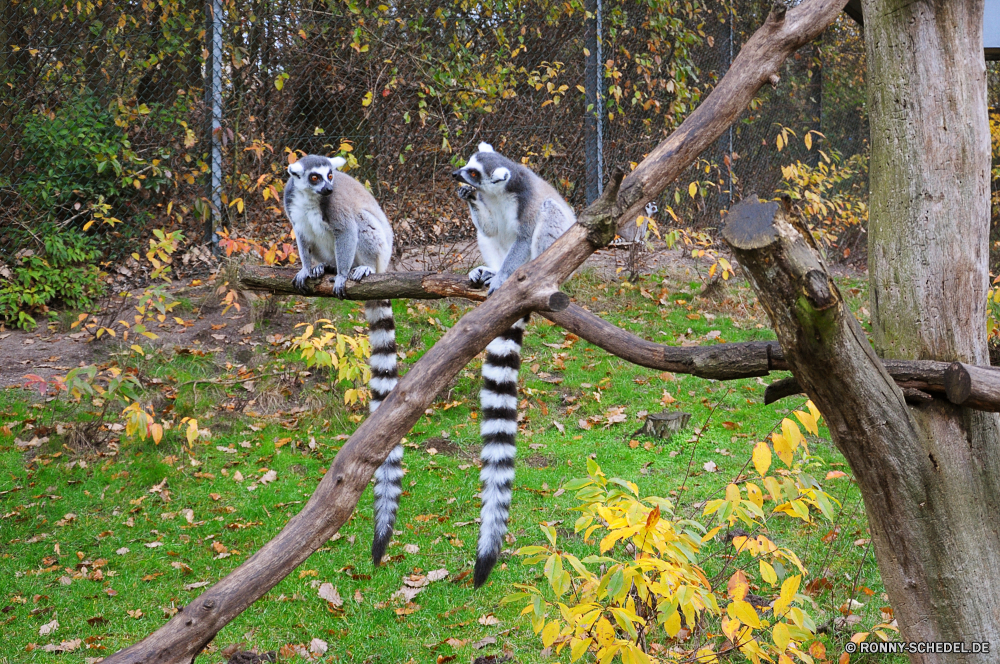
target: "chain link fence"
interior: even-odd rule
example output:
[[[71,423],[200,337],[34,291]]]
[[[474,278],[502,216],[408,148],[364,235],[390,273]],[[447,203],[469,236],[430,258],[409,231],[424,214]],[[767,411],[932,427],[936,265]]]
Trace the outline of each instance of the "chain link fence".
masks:
[[[448,174],[484,141],[538,171],[579,210],[597,195],[613,166],[639,161],[704,99],[766,15],[771,3],[755,0],[628,3],[623,1],[468,0],[326,0],[152,0],[140,3],[71,6],[49,0],[0,0],[0,278],[6,278],[23,251],[41,251],[51,234],[86,234],[112,263],[137,249],[137,242],[154,228],[183,229],[190,243],[211,241],[217,230],[255,239],[278,239],[290,230],[281,210],[280,192],[291,153],[343,154],[350,159],[350,174],[369,185],[394,225],[399,248],[468,239],[471,227]],[[781,167],[795,161],[818,165],[819,151],[802,145],[805,131],[822,132],[818,147],[848,156],[865,153],[868,132],[864,109],[863,46],[858,28],[845,16],[818,41],[805,47],[786,63],[778,89],[763,90],[743,118],[662,197],[657,220],[702,228],[718,226],[721,211],[749,192],[772,196],[782,179]],[[796,136],[780,153],[774,141],[784,127]]]

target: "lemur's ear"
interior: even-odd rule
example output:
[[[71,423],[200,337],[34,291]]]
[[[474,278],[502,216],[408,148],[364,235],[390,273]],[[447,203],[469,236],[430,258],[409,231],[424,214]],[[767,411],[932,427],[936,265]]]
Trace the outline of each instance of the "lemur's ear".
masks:
[[[301,162],[297,161],[294,163],[289,165],[287,169],[289,174],[297,178],[301,177],[303,173],[303,167]]]
[[[491,179],[493,183],[500,183],[505,182],[509,180],[511,176],[511,172],[507,168],[503,167],[499,167],[492,172]]]
[[[330,158],[331,166],[336,170],[340,170],[348,161],[342,157],[338,156],[336,157]]]
[[[490,144],[485,142],[481,142],[478,146],[478,152],[495,152],[494,148]]]

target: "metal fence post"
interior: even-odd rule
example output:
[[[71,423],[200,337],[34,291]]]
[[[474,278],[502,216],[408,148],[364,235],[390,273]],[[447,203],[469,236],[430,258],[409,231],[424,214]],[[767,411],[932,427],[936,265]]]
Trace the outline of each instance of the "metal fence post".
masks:
[[[211,204],[211,212],[207,222],[205,242],[211,242],[213,249],[217,247],[219,239],[217,231],[222,225],[222,93],[222,0],[208,0],[207,10],[209,25],[205,35],[209,40],[209,60],[205,77],[209,79],[206,88],[206,101],[210,111],[209,137],[210,141],[210,172],[209,197]]]
[[[602,0],[586,0],[585,5],[586,16],[585,23],[585,106],[584,141],[586,180],[586,200],[588,205],[599,197],[603,190],[603,121],[604,117],[602,61]]]

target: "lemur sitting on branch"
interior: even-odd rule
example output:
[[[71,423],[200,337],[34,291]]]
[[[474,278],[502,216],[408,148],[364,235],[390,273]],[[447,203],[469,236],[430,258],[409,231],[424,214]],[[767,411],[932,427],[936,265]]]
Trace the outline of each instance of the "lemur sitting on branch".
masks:
[[[360,182],[338,170],[347,162],[343,158],[309,155],[290,165],[287,170],[291,176],[285,186],[284,205],[295,232],[302,268],[292,281],[297,290],[305,291],[308,278],[322,277],[327,270],[335,274],[334,294],[344,298],[347,279],[359,281],[370,274],[386,272],[392,255],[393,233],[387,218],[374,197]],[[397,383],[395,327],[390,300],[372,300],[365,303],[371,349],[370,412],[374,412]],[[392,535],[403,474],[402,464],[403,448],[398,444],[375,474],[375,530],[372,552],[375,564],[379,564]]]
[[[480,251],[486,263],[470,272],[470,281],[477,285],[488,285],[490,295],[520,266],[541,254],[576,221],[574,211],[550,184],[526,167],[498,154],[488,143],[482,143],[464,167],[454,171],[451,176],[462,184],[457,193],[468,203]],[[521,343],[528,316],[488,344],[482,371],[484,384],[481,390],[482,484],[481,525],[474,574],[475,587],[480,587],[487,579],[497,560],[506,533],[514,479],[515,439],[517,431],[517,396]]]

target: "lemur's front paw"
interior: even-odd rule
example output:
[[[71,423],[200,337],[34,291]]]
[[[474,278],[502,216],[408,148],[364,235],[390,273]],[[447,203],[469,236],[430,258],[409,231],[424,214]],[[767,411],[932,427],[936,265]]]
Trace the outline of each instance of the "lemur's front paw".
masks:
[[[336,297],[343,299],[346,297],[346,287],[347,279],[345,276],[337,274],[334,281],[333,292]]]
[[[313,266],[309,272],[309,276],[313,278],[318,278],[324,276],[326,270],[326,266],[321,263]]]
[[[505,275],[498,273],[491,279],[489,283],[489,287],[487,293],[487,297],[491,296],[495,291],[499,289],[506,280],[509,275]]]
[[[351,280],[360,282],[360,281],[374,272],[374,270],[369,266],[362,265],[355,268],[350,272],[349,277]]]
[[[457,195],[463,200],[469,202],[477,200],[477,192],[476,188],[470,185],[462,184],[457,191]]]
[[[494,275],[494,273],[485,266],[481,266],[472,270],[469,274],[469,278],[471,285],[475,288],[480,288],[490,283]]]
[[[312,276],[311,271],[304,268],[302,268],[293,279],[292,282],[293,287],[298,291],[304,293],[308,292],[307,283],[308,279]]]

